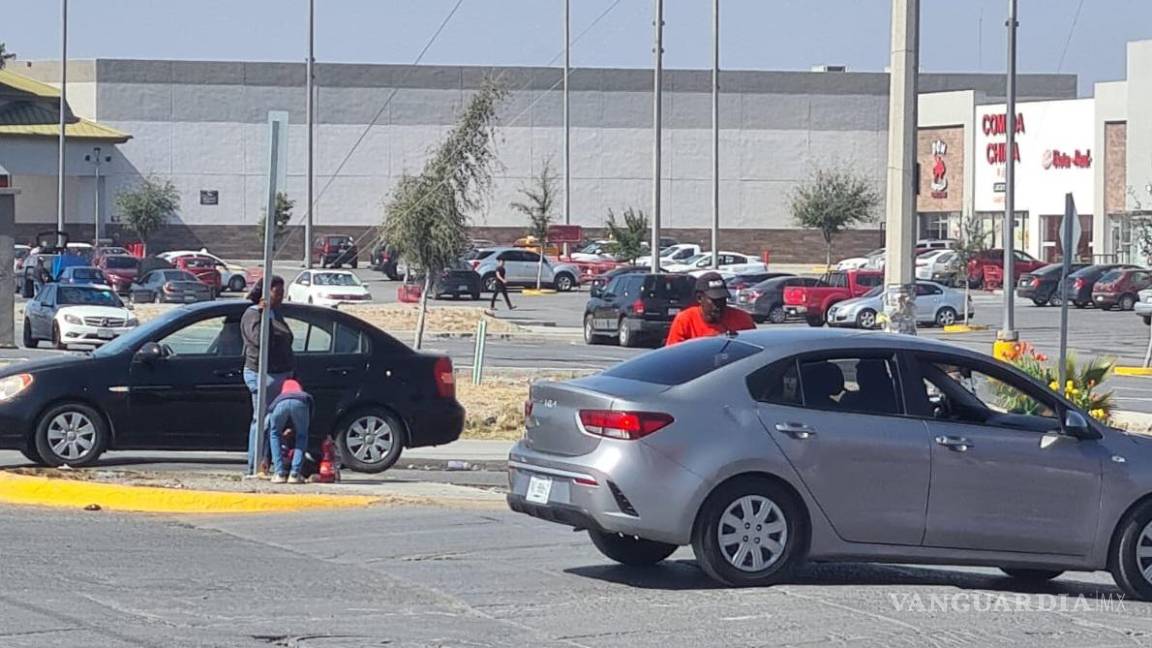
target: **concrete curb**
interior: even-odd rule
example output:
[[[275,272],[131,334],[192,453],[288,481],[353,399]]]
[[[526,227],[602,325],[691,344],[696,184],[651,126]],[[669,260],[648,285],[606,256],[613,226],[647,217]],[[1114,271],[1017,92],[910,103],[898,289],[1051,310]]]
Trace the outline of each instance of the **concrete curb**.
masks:
[[[322,495],[306,493],[292,494],[241,493],[221,491],[188,490],[147,486],[134,486],[24,475],[0,471],[0,503],[62,508],[83,508],[94,505],[107,510],[158,513],[203,514],[284,512],[314,509],[350,508],[365,507],[377,502],[380,498],[358,495]]]

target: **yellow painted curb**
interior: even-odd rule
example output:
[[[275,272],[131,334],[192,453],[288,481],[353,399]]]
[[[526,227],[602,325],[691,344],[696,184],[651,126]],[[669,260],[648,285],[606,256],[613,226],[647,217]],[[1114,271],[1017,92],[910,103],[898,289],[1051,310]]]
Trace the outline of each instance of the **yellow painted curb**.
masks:
[[[1145,377],[1152,376],[1152,368],[1140,367],[1130,367],[1118,366],[1114,368],[1114,374],[1124,376]]]
[[[954,324],[952,325],[946,325],[943,330],[946,333],[962,333],[987,330],[988,327],[984,325],[968,324],[970,325],[960,324]]]
[[[534,289],[524,289],[520,294],[527,296],[537,296],[551,294],[556,294],[557,291],[549,289],[542,289],[538,290]]]
[[[312,509],[363,507],[378,501],[376,497],[345,495],[242,493],[218,491],[189,490],[142,486],[133,486],[31,476],[0,472],[0,503],[69,508],[81,508],[95,504],[106,510],[160,513],[245,513],[282,512]]]

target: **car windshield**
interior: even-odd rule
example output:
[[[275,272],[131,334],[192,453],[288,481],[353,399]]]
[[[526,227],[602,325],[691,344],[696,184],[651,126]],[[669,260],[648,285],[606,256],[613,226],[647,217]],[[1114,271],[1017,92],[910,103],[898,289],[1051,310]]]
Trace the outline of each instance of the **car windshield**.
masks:
[[[870,298],[875,297],[881,295],[884,290],[884,286],[876,286],[861,296],[865,298]]]
[[[104,276],[100,270],[92,268],[76,268],[71,271],[72,278],[76,280],[95,280],[104,281]]]
[[[123,307],[122,303],[118,296],[110,290],[89,287],[67,286],[60,286],[57,290],[57,304],[62,306],[69,305]]]
[[[146,341],[156,339],[156,334],[176,320],[186,315],[186,311],[179,309],[174,309],[156,318],[143,323],[129,332],[118,337],[92,352],[93,357],[108,357],[117,355]]]
[[[133,269],[137,268],[139,264],[139,260],[134,257],[126,256],[110,256],[105,258],[104,263],[105,267],[112,269]]]
[[[690,257],[681,262],[685,265],[690,265],[698,262],[712,255],[709,253],[704,253],[702,254],[697,254]]]
[[[661,257],[669,257],[676,253],[682,250],[675,247],[671,247],[663,250],[660,254]]]
[[[361,286],[360,282],[354,275],[341,273],[319,273],[314,275],[314,284],[320,286]]]
[[[165,271],[163,274],[163,280],[170,282],[199,282],[198,278],[190,273],[182,271]]]
[[[709,337],[682,343],[657,351],[644,354],[609,369],[603,375],[611,377],[669,386],[683,384],[701,377],[725,366],[763,351],[761,347],[726,337]]]

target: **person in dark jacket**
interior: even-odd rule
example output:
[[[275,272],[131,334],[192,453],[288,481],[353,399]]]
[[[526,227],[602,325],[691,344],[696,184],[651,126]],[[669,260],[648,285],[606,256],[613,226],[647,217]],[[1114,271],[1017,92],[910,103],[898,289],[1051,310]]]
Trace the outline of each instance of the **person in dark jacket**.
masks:
[[[284,382],[280,394],[271,403],[268,409],[268,424],[269,444],[272,462],[271,483],[283,483],[300,484],[304,482],[301,470],[308,445],[309,428],[314,406],[312,398],[295,379],[289,379]],[[282,451],[282,444],[285,434],[290,429],[293,437],[293,448],[289,471],[285,470]]]
[[[262,296],[262,282],[257,282],[247,296],[252,305],[244,313],[241,320],[241,332],[244,342],[245,363],[243,373],[245,383],[250,391],[253,407],[253,417],[250,425],[248,466],[250,474],[261,476],[258,463],[252,455],[256,444],[259,377],[260,333],[263,308],[270,308],[270,318],[267,381],[267,398],[271,401],[279,395],[283,384],[293,373],[295,365],[292,347],[293,333],[278,310],[284,299],[284,278],[275,275],[271,280],[270,294],[266,300]],[[261,464],[266,457],[261,457]]]

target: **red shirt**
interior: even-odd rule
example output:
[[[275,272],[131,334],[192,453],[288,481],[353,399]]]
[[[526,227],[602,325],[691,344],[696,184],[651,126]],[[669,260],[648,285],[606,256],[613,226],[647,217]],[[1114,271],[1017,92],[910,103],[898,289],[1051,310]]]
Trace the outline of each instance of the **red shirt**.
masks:
[[[729,307],[724,309],[719,320],[715,323],[709,323],[704,320],[700,306],[695,305],[680,312],[672,322],[665,345],[670,346],[677,343],[696,338],[714,336],[736,331],[756,329],[756,325],[750,315],[743,310]]]

